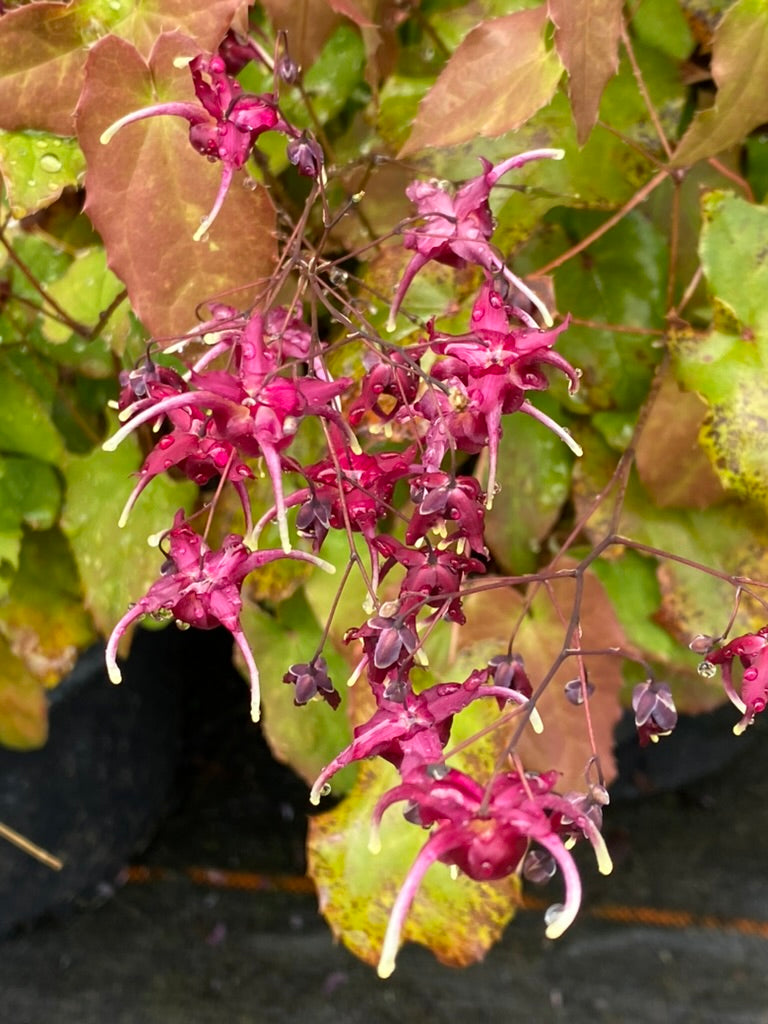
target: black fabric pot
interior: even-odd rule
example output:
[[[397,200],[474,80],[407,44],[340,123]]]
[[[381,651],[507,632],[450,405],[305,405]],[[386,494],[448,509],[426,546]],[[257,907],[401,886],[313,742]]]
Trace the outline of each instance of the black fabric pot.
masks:
[[[93,648],[83,655],[72,673],[50,695],[50,738],[43,750],[17,753],[0,747],[0,821],[64,861],[63,870],[55,872],[0,838],[0,934],[85,896],[98,894],[100,882],[112,880],[131,853],[148,842],[167,805],[172,790],[180,745],[182,638],[175,628],[156,633],[138,630],[120,687],[111,685],[106,675],[102,647]]]

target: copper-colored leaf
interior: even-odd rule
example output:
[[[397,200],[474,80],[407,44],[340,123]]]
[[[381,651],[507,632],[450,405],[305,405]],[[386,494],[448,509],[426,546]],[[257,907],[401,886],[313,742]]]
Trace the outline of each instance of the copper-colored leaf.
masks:
[[[82,28],[74,5],[42,1],[5,13],[0,21],[0,127],[11,130],[33,127],[61,135],[72,135],[72,115],[82,83],[82,67],[85,56]]]
[[[304,69],[312,64],[335,28],[341,21],[340,16],[330,6],[327,0],[263,0],[263,5],[269,16],[275,30],[284,30],[287,35],[288,50],[292,58]]]
[[[569,94],[579,145],[584,143],[596,121],[600,101],[605,85],[618,69],[618,48],[621,28],[622,0],[548,0],[549,17],[556,26],[555,45],[569,76]]]
[[[547,22],[546,7],[540,6],[483,22],[472,30],[456,50],[437,80],[420,104],[412,133],[401,152],[401,156],[411,155],[427,147],[452,145],[468,141],[479,135],[493,137],[518,128],[552,98],[562,72],[562,66],[556,52],[547,48],[545,36]]]
[[[699,442],[699,434],[707,413],[706,403],[694,393],[682,391],[671,374],[666,373],[643,427],[636,449],[636,463],[639,476],[649,494],[659,507],[683,507],[704,508],[724,498],[724,489]]]
[[[99,41],[90,52],[86,73],[86,83],[77,113],[78,135],[88,163],[86,210],[105,243],[110,268],[126,283],[133,308],[151,333],[161,336],[176,336],[195,325],[197,305],[216,295],[235,293],[239,305],[252,301],[261,282],[270,275],[274,259],[274,210],[263,188],[245,189],[242,174],[234,181],[220,214],[202,242],[193,242],[193,234],[212,205],[221,172],[220,164],[211,164],[193,150],[188,141],[186,121],[176,117],[155,117],[125,127],[106,145],[100,144],[101,133],[114,121],[134,109],[171,99],[194,100],[189,71],[173,65],[175,59],[193,54],[197,46],[185,36],[176,33],[161,36],[147,65],[132,45],[113,36]]]
[[[74,0],[66,4],[42,0],[8,12],[0,18],[0,129],[36,128],[62,135],[73,135],[73,114],[83,83],[83,71],[89,47],[99,38],[111,33],[132,41],[144,56],[148,56],[159,34],[179,29],[195,40],[197,49],[207,50],[215,48],[244,4],[244,0],[152,0],[139,4],[124,0]]]
[[[563,773],[557,791],[585,790],[584,771],[592,755],[583,708],[571,705],[563,693],[563,684],[578,675],[578,663],[571,657],[558,671],[537,704],[545,728],[539,735],[526,728],[517,748],[526,769],[538,771],[556,770]],[[590,679],[596,688],[589,706],[600,765],[608,783],[614,778],[613,731],[621,713],[619,698],[622,679],[621,658],[608,655],[584,657]],[[514,641],[513,651],[523,657],[527,673],[535,690],[551,667],[563,645],[565,626],[545,589],[540,589]],[[520,595],[508,588],[470,595],[463,601],[468,624],[458,631],[460,649],[470,642],[479,651],[479,641],[495,641],[495,647],[484,649],[485,657],[505,653],[512,629],[520,613]],[[582,649],[618,647],[628,650],[628,643],[605,591],[594,575],[588,571],[585,575],[580,615]],[[565,621],[570,617],[575,595],[575,582],[568,578],[551,583],[551,593]],[[515,726],[503,728],[508,741]]]
[[[741,140],[751,130],[768,120],[768,94],[765,88],[765,81],[768,74],[768,8],[763,0],[739,0],[727,12],[715,31],[712,58],[712,74],[718,88],[714,106],[697,114],[677,149],[671,162],[673,166],[683,166],[716,154]]]

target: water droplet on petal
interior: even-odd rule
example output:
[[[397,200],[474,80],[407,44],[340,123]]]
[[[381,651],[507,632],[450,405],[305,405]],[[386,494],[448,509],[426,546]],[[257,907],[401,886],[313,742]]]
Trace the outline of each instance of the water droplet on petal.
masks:
[[[484,312],[480,309],[477,308],[472,311],[472,318],[474,321],[478,321],[483,318]]]
[[[501,308],[503,304],[503,300],[499,294],[495,292],[490,292],[488,301],[491,307],[496,309]]]
[[[40,159],[40,167],[45,171],[49,173],[56,173],[62,170],[62,162],[57,156],[52,153],[44,153]]]
[[[558,918],[562,915],[565,907],[561,904],[554,904],[549,907],[545,913],[544,918],[545,925],[548,927],[556,922]]]
[[[174,443],[174,438],[170,435],[166,435],[159,440],[157,445],[160,449],[164,450],[170,448]]]

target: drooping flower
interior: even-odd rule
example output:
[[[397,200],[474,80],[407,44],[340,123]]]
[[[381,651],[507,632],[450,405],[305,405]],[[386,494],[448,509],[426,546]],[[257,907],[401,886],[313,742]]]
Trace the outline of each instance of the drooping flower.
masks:
[[[314,698],[320,698],[324,700],[335,710],[339,705],[341,698],[338,692],[334,687],[327,671],[327,664],[324,658],[318,656],[310,662],[292,665],[283,677],[283,682],[294,686],[294,704],[301,707]]]
[[[568,327],[568,320],[550,330],[516,326],[511,323],[516,314],[490,282],[485,282],[473,306],[469,333],[457,336],[435,332],[430,324],[430,348],[442,357],[431,370],[433,380],[442,382],[444,389],[429,388],[414,407],[428,422],[426,441],[430,464],[439,462],[448,446],[473,453],[488,445],[489,454],[489,474],[486,505],[491,508],[496,488],[496,470],[503,415],[522,412],[538,420],[559,436],[577,456],[582,454],[581,448],[566,430],[527,400],[527,391],[547,389],[549,382],[541,367],[548,364],[566,374],[571,394],[578,389],[579,377],[575,369],[553,349],[558,337]]]
[[[249,551],[241,536],[233,534],[226,537],[218,551],[212,551],[186,521],[184,511],[179,509],[168,535],[169,553],[161,572],[161,577],[150,588],[145,596],[128,610],[115,626],[107,642],[106,661],[109,678],[114,683],[119,683],[122,677],[117,661],[117,650],[121,638],[133,623],[144,616],[168,613],[178,622],[204,630],[222,626],[231,633],[248,667],[251,687],[251,711],[255,722],[259,716],[259,673],[240,624],[242,607],[241,590],[243,582],[250,573],[269,562],[286,557],[310,562],[333,573],[333,567],[310,553],[299,551],[285,552],[281,550]]]
[[[263,456],[275,493],[277,521],[284,550],[289,551],[290,547],[283,490],[281,453],[290,446],[302,417],[317,416],[338,424],[343,422],[334,402],[352,382],[346,378],[335,381],[320,380],[312,375],[280,376],[281,365],[278,354],[265,340],[263,315],[255,312],[243,330],[232,335],[238,340],[234,346],[235,370],[191,371],[191,388],[155,402],[144,403],[136,414],[104,444],[104,450],[114,450],[127,435],[142,423],[167,416],[186,433],[194,422],[196,432],[204,425],[205,436],[223,444],[227,452],[233,450],[242,458]],[[241,471],[234,467],[235,480]]]
[[[241,85],[228,74],[225,60],[220,55],[200,54],[188,63],[198,103],[186,102],[169,102],[157,104],[129,113],[112,124],[101,135],[101,144],[108,144],[117,132],[127,125],[150,117],[167,115],[181,117],[188,121],[190,143],[202,155],[222,162],[222,175],[219,189],[210,212],[204,219],[193,237],[198,241],[204,236],[219,213],[236,171],[245,164],[259,136],[270,129],[283,130],[292,136],[298,133],[283,121],[278,112],[275,99],[271,94],[255,95],[244,94]]]
[[[378,755],[393,764],[406,780],[424,767],[445,770],[442,753],[449,738],[453,717],[477,699],[489,697],[525,706],[529,703],[527,695],[515,689],[487,683],[487,673],[473,673],[462,683],[452,682],[433,685],[417,694],[409,689],[398,702],[383,696],[378,697],[378,709],[368,721],[355,728],[353,740],[321,773],[313,785],[309,800],[316,804],[329,781],[344,765]],[[540,728],[540,720],[534,708],[531,720]]]
[[[649,742],[658,742],[658,737],[669,735],[676,726],[678,717],[671,691],[667,684],[648,679],[643,683],[636,686],[633,691],[632,706],[635,713],[635,720],[640,746],[647,746]]]
[[[481,158],[484,173],[468,181],[453,194],[448,183],[436,180],[413,182],[406,190],[406,195],[416,206],[420,223],[404,232],[403,245],[415,252],[397,288],[390,311],[389,326],[393,328],[396,315],[415,275],[431,260],[455,267],[462,267],[469,263],[480,265],[491,276],[502,275],[538,309],[547,325],[551,325],[552,319],[542,300],[510,270],[490,243],[494,225],[488,199],[493,186],[510,170],[521,167],[533,160],[545,158],[562,159],[564,152],[558,149],[538,149],[512,157],[495,166]]]
[[[575,919],[582,898],[579,873],[551,816],[567,817],[593,845],[601,873],[609,874],[613,866],[600,832],[589,815],[579,813],[576,804],[551,792],[558,776],[555,772],[520,777],[516,771],[496,776],[488,788],[460,771],[451,770],[441,778],[415,773],[383,796],[374,811],[371,850],[378,850],[378,825],[385,810],[396,802],[408,801],[408,819],[431,829],[431,834],[406,876],[392,909],[379,960],[378,973],[384,979],[393,973],[402,930],[413,900],[427,870],[436,860],[455,866],[477,882],[504,878],[518,870],[532,841],[553,857],[562,872],[566,888],[565,903],[551,906],[546,916],[546,936],[553,939],[562,935]]]
[[[768,705],[768,626],[764,626],[755,633],[745,634],[732,640],[721,648],[707,654],[704,662],[721,667],[724,688],[730,700],[743,715],[734,728],[734,732],[738,735],[754,722],[755,715],[765,710]],[[736,691],[731,668],[736,658],[740,659],[743,669],[740,691]]]

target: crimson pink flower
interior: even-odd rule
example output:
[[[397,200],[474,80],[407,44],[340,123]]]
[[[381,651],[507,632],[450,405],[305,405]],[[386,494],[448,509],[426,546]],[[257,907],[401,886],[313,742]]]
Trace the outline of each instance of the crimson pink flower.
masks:
[[[768,705],[768,624],[756,632],[737,637],[721,648],[708,654],[704,661],[714,665],[720,665],[724,688],[730,700],[742,713],[742,717],[733,729],[736,734],[740,734],[754,721],[755,715],[765,710]],[[737,657],[740,661],[743,668],[740,692],[736,691],[732,675],[732,664]]]
[[[127,125],[150,117],[166,115],[182,117],[188,121],[190,143],[202,155],[222,162],[222,176],[218,192],[211,210],[193,236],[195,240],[200,240],[218,215],[236,170],[244,166],[258,137],[267,130],[274,129],[295,133],[279,116],[273,95],[245,95],[239,83],[228,74],[225,60],[220,55],[200,54],[189,63],[198,102],[169,102],[157,104],[129,113],[112,124],[101,135],[101,144],[108,144],[117,132]]]
[[[117,662],[117,650],[121,638],[135,621],[146,615],[170,614],[177,622],[205,630],[223,626],[231,633],[248,667],[251,687],[251,708],[254,721],[259,717],[259,673],[240,624],[242,606],[241,589],[244,580],[249,574],[263,565],[284,557],[311,562],[333,572],[334,568],[308,552],[275,550],[251,551],[245,546],[242,537],[234,534],[227,536],[218,551],[211,551],[201,537],[186,523],[183,509],[175,515],[173,528],[168,532],[169,554],[161,572],[161,578],[152,585],[145,596],[128,610],[113,629],[106,646],[106,660],[109,678],[114,683],[119,683],[122,677]]]
[[[508,268],[490,243],[494,225],[488,199],[493,186],[510,170],[521,167],[530,161],[543,158],[562,159],[564,152],[558,149],[538,149],[512,157],[495,166],[481,157],[483,173],[468,181],[453,194],[447,183],[435,180],[413,182],[406,190],[407,197],[416,205],[419,224],[404,232],[403,245],[415,252],[397,288],[389,316],[389,327],[393,328],[396,315],[411,283],[420,269],[432,260],[455,267],[462,267],[469,263],[480,265],[492,276],[501,274],[539,310],[548,326],[553,322],[542,300]]]
[[[407,690],[401,702],[379,697],[379,708],[368,721],[355,728],[353,741],[325,767],[313,785],[309,800],[316,804],[330,779],[344,766],[354,761],[379,756],[393,764],[405,779],[425,766],[443,766],[442,752],[448,740],[454,716],[479,698],[494,697],[505,703],[509,701],[528,706],[528,696],[517,690],[487,683],[487,673],[473,673],[462,683],[452,682],[434,685],[417,694]],[[541,721],[534,708],[531,719],[537,731],[541,730]]]
[[[427,869],[437,860],[456,867],[476,881],[488,881],[506,877],[519,869],[531,841],[536,843],[553,857],[562,871],[566,888],[565,902],[550,907],[545,919],[547,938],[560,937],[575,919],[582,898],[579,873],[550,816],[553,812],[575,824],[592,844],[601,873],[609,874],[613,866],[601,835],[589,815],[579,813],[576,803],[551,792],[557,777],[556,772],[520,777],[515,771],[496,776],[487,788],[464,773],[451,769],[441,779],[425,772],[420,779],[416,773],[381,797],[373,814],[372,852],[379,850],[378,825],[385,810],[396,802],[408,801],[407,818],[433,831],[411,867],[395,900],[381,951],[378,972],[382,979],[392,975],[402,932],[410,907]]]
[[[105,450],[114,450],[125,437],[142,423],[167,416],[185,432],[199,433],[202,423],[204,435],[221,444],[227,452],[234,450],[242,458],[263,456],[275,495],[277,521],[284,550],[289,551],[290,547],[282,482],[282,452],[290,445],[303,416],[318,416],[339,424],[343,422],[334,402],[352,382],[346,378],[335,381],[321,380],[311,375],[279,376],[281,367],[278,353],[266,343],[264,317],[256,311],[242,331],[233,333],[236,372],[213,370],[202,373],[192,370],[191,381],[194,388],[143,404],[134,416],[103,445]],[[234,478],[243,474],[232,459]],[[187,451],[182,458],[199,453]]]

